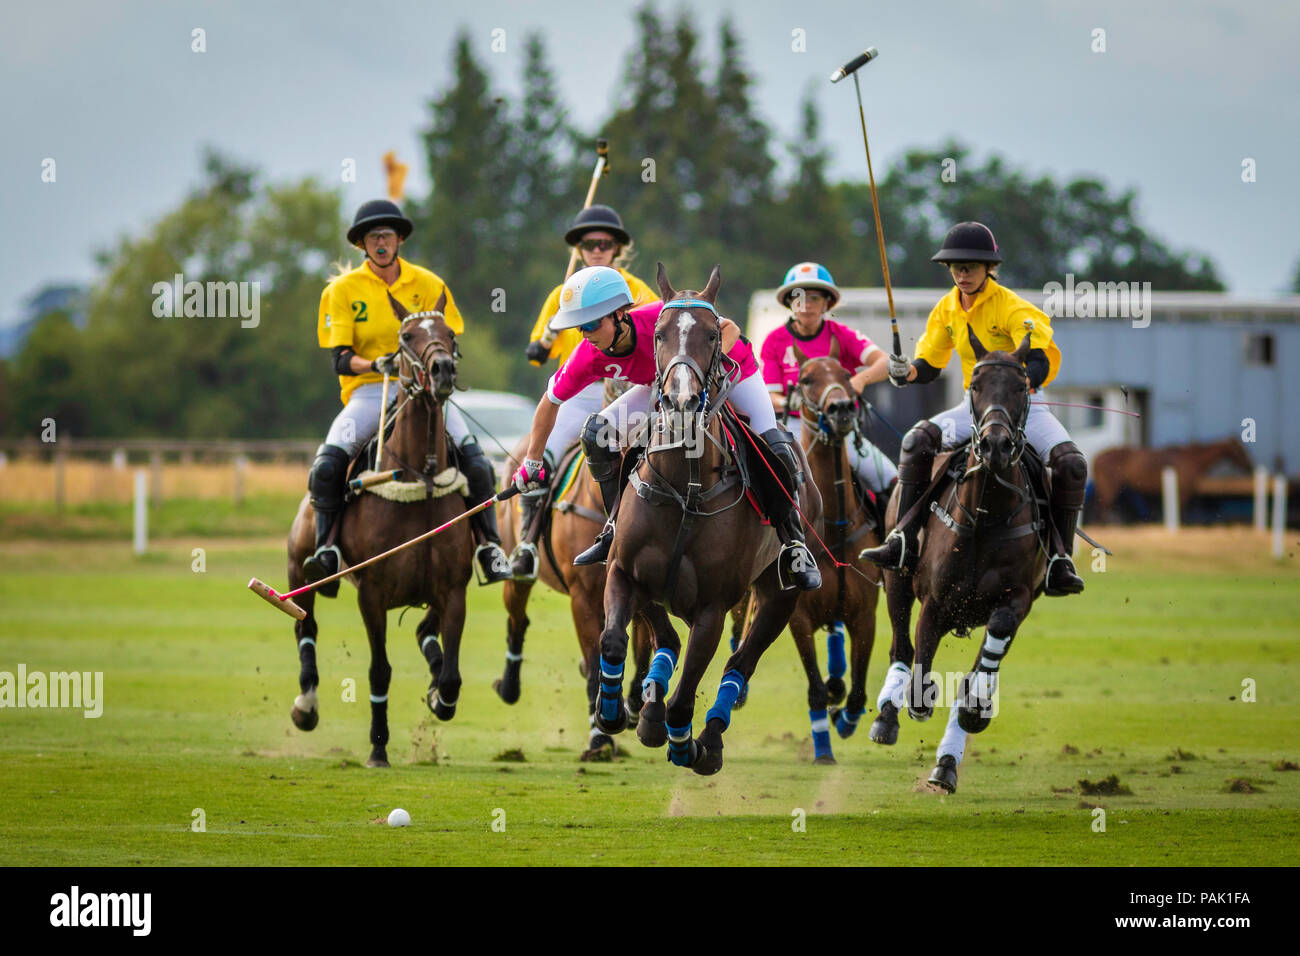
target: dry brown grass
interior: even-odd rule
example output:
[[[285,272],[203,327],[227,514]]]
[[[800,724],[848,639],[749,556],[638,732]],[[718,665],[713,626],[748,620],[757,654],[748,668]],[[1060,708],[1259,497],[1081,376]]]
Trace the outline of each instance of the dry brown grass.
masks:
[[[128,503],[132,500],[136,465],[118,468],[107,462],[71,460],[66,463],[64,475],[64,502],[70,505],[103,502]],[[222,464],[194,464],[164,463],[161,472],[163,497],[200,499],[233,498],[235,484],[235,465],[229,462]],[[55,499],[55,466],[50,462],[12,461],[0,469],[0,500],[16,503],[36,502],[53,503]],[[298,464],[278,464],[249,462],[244,470],[244,494],[250,496],[266,493],[297,493],[306,490],[307,468]]]
[[[1140,525],[1136,526],[1087,526],[1084,530],[1115,553],[1107,561],[1110,572],[1140,565],[1150,567],[1153,563],[1169,571],[1210,570],[1237,571],[1297,569],[1296,555],[1300,550],[1300,533],[1289,528],[1284,537],[1284,559],[1279,563],[1272,559],[1271,532],[1258,532],[1244,525],[1228,525],[1201,527],[1184,527],[1174,534],[1165,531],[1162,525]],[[1076,539],[1075,561],[1085,572],[1091,559],[1091,547],[1081,539]]]

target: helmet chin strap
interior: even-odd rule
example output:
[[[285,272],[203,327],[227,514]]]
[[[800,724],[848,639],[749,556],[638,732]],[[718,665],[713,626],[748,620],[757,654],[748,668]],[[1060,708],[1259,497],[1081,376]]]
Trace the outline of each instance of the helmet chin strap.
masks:
[[[608,349],[602,350],[607,355],[614,356],[614,352],[626,328],[630,330],[632,326],[631,320],[625,315],[616,318],[616,330],[615,335]]]

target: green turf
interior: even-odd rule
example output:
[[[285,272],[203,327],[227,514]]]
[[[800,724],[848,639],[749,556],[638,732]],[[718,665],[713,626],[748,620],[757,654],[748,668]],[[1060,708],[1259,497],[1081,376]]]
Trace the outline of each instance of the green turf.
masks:
[[[451,723],[436,723],[422,703],[427,674],[412,637],[419,612],[392,613],[391,770],[366,770],[368,648],[350,587],[321,612],[322,724],[306,735],[287,719],[298,673],[290,622],[243,589],[250,574],[283,584],[284,552],[270,543],[178,538],[141,560],[120,544],[0,544],[0,669],[104,671],[104,713],[95,720],[67,710],[0,709],[0,864],[446,864],[586,863],[1294,865],[1300,858],[1300,773],[1273,768],[1300,761],[1300,652],[1296,562],[1215,573],[1117,557],[1105,575],[1084,570],[1089,589],[1083,597],[1039,602],[1007,657],[1000,716],[969,745],[957,795],[942,796],[916,786],[929,772],[944,713],[921,725],[904,718],[899,745],[886,749],[858,735],[834,742],[838,767],[812,765],[804,682],[790,639],[782,637],[759,666],[749,704],[735,714],[720,775],[699,778],[624,735],[625,755],[611,763],[578,763],[587,728],[583,688],[565,600],[540,588],[534,594],[521,702],[508,708],[490,690],[504,659],[504,619],[498,589],[472,588],[460,710]],[[936,665],[941,670],[962,670],[974,656],[974,643],[948,637]],[[888,659],[883,610],[868,682],[873,702]],[[1084,796],[1079,784],[1116,774],[1127,796]],[[395,805],[409,809],[414,825],[399,831],[376,823]],[[697,731],[717,683],[721,655],[703,684]],[[1105,833],[1094,832],[1093,803],[1106,809]],[[342,681],[351,678],[359,703],[343,702]],[[206,833],[190,830],[195,808],[205,811]],[[1255,702],[1241,701],[1245,678],[1255,681]],[[194,547],[204,547],[205,571],[194,571]],[[1254,792],[1233,791],[1232,780],[1248,780]],[[517,748],[524,762],[493,759]]]

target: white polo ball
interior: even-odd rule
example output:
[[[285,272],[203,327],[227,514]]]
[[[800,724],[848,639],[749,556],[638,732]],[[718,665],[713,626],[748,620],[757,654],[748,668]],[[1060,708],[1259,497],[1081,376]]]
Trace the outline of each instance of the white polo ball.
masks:
[[[388,825],[394,827],[402,827],[409,826],[411,822],[410,814],[404,809],[400,808],[396,808],[390,812],[387,819]]]

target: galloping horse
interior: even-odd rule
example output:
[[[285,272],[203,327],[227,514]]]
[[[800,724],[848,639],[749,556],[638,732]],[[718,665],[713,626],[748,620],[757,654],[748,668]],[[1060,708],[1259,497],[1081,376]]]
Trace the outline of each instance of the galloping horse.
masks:
[[[401,323],[399,381],[406,396],[392,417],[392,433],[383,446],[383,460],[376,463],[376,470],[399,468],[414,481],[403,487],[425,486],[416,500],[393,500],[366,492],[346,509],[335,532],[345,563],[353,564],[396,546],[455,517],[466,510],[464,478],[450,471],[442,406],[455,384],[457,356],[455,337],[443,319],[445,292],[432,310],[410,314],[390,295],[390,302]],[[461,522],[435,537],[350,576],[358,590],[358,604],[370,643],[371,753],[366,766],[387,768],[387,698],[392,671],[386,655],[387,611],[392,608],[427,604],[429,609],[416,628],[416,638],[432,676],[425,703],[441,721],[454,717],[461,681],[457,660],[466,611],[466,588],[471,575],[472,543],[468,523]],[[298,729],[310,731],[318,724],[315,592],[306,592],[298,601],[308,615],[294,625],[300,662],[300,692],[290,715]],[[288,570],[291,590],[305,584],[301,561],[314,550],[314,513],[308,496],[302,500],[288,539]],[[441,632],[446,649],[438,644]]]
[[[714,307],[721,271],[715,267],[703,292],[675,292],[661,263],[657,280],[665,304],[655,327],[655,353],[664,414],[656,419],[647,451],[622,496],[605,589],[605,626],[601,636],[601,699],[595,715],[597,727],[614,735],[627,724],[621,696],[630,618],[653,600],[689,623],[690,630],[681,679],[670,700],[664,701],[681,648],[675,634],[655,636],[659,642],[645,685],[637,732],[642,743],[653,748],[667,743],[669,761],[702,774],[716,773],[722,766],[722,734],[730,723],[731,709],[762,654],[784,628],[798,599],[798,591],[782,591],[777,575],[778,538],[752,506],[737,464],[745,464],[756,481],[767,480],[763,458],[753,452],[736,419],[725,425],[721,412],[734,362],[722,355],[720,323]],[[716,699],[699,739],[691,738],[696,689],[717,648],[726,615],[753,583],[756,603],[745,638],[728,660]],[[811,483],[804,488],[805,515],[812,523],[820,519],[820,499]]]
[[[994,701],[1000,664],[1043,584],[1047,559],[1038,534],[1047,524],[1045,503],[1037,497],[1027,469],[1037,461],[1022,432],[1029,408],[1028,378],[1024,365],[1031,345],[1028,334],[1014,353],[987,351],[972,331],[969,338],[976,358],[969,391],[974,427],[963,470],[950,490],[931,506],[917,569],[911,579],[889,570],[883,575],[893,635],[891,663],[882,695],[888,695],[868,735],[882,745],[897,742],[899,710],[905,700],[911,718],[921,721],[930,719],[938,691],[930,671],[941,638],[953,629],[961,633],[983,626],[986,631],[972,668],[953,695],[949,720],[929,782],[953,793],[967,734],[984,731],[997,708]],[[939,482],[961,449],[936,458],[935,482]],[[920,601],[915,650],[909,637],[912,598]],[[894,491],[886,520],[897,525],[898,491]]]
[[[1123,490],[1128,489],[1139,494],[1160,495],[1162,488],[1162,472],[1165,467],[1173,467],[1178,474],[1179,513],[1185,513],[1199,481],[1219,461],[1227,461],[1248,474],[1253,472],[1254,464],[1240,440],[1233,437],[1215,442],[1173,446],[1160,449],[1121,447],[1107,449],[1097,456],[1092,468],[1095,496],[1091,513],[1095,521],[1103,523],[1113,520],[1115,507]]]
[[[874,641],[879,571],[873,564],[851,555],[879,543],[879,530],[871,509],[856,494],[845,445],[857,432],[858,404],[847,372],[833,355],[803,361],[797,387],[801,396],[802,442],[812,479],[824,499],[826,539],[832,553],[817,551],[824,584],[819,590],[803,593],[788,623],[808,679],[808,701],[813,735],[815,764],[835,764],[828,730],[832,722],[842,739],[852,735],[865,708],[867,665]],[[815,632],[835,621],[845,621],[851,640],[850,688],[844,709],[832,709],[828,715],[827,706],[843,698],[844,686],[841,678],[822,679],[814,640]]]
[[[571,488],[556,487],[549,517],[539,513],[542,524],[539,578],[555,591],[568,595],[587,685],[589,715],[594,714],[599,690],[599,662],[606,569],[599,565],[573,566],[573,558],[587,547],[605,522],[599,489],[575,446],[561,458],[556,483],[576,469]],[[520,675],[525,634],[530,622],[525,612],[534,581],[514,580],[504,583],[503,601],[507,611],[507,652],[504,673],[493,685],[501,700],[513,705],[520,697]],[[641,683],[648,672],[651,640],[648,624],[638,616],[634,640],[636,675],[626,705],[630,719],[638,716],[642,704]],[[513,548],[520,535],[520,510],[513,501],[498,504],[498,522],[506,550]],[[618,752],[614,739],[594,726],[594,719],[582,760],[600,759]],[[515,462],[522,461],[529,441],[525,436],[511,454]],[[513,479],[509,463],[501,475],[505,484]],[[671,630],[660,609],[661,626]]]

